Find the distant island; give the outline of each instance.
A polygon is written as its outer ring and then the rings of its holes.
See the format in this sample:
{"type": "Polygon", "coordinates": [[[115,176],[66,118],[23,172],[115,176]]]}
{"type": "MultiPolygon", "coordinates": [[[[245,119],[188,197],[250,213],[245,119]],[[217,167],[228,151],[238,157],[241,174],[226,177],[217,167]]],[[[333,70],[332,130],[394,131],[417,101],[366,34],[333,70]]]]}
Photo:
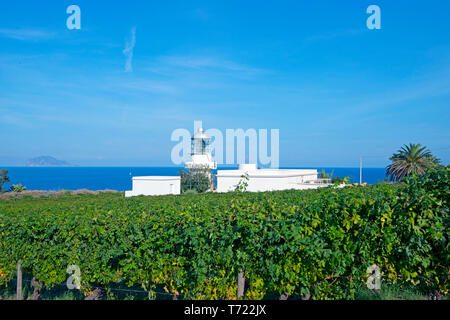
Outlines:
{"type": "Polygon", "coordinates": [[[56,159],[56,158],[49,156],[39,156],[41,157],[36,157],[28,160],[27,159],[26,166],[31,167],[63,167],[74,166],[69,163],[65,161],[56,159]]]}

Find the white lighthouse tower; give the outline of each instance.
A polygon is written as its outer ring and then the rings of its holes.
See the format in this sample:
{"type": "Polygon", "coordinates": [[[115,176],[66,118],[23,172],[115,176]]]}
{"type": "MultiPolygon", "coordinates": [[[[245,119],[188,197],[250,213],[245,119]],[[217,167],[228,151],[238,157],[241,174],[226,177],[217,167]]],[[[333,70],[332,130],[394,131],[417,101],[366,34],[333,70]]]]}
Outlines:
{"type": "Polygon", "coordinates": [[[191,139],[191,161],[185,162],[185,167],[188,169],[217,169],[217,163],[212,160],[211,149],[211,141],[210,137],[205,134],[203,128],[199,128],[198,130],[191,139]]]}

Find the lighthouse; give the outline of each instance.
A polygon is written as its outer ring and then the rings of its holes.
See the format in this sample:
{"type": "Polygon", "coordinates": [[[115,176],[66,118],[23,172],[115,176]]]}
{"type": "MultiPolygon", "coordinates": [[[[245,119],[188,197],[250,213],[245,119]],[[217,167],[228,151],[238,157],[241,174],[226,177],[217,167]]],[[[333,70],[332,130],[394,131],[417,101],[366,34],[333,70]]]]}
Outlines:
{"type": "Polygon", "coordinates": [[[217,163],[212,160],[211,149],[211,138],[205,134],[203,128],[199,128],[198,130],[191,139],[191,161],[186,162],[185,165],[186,169],[217,169],[217,163]]]}

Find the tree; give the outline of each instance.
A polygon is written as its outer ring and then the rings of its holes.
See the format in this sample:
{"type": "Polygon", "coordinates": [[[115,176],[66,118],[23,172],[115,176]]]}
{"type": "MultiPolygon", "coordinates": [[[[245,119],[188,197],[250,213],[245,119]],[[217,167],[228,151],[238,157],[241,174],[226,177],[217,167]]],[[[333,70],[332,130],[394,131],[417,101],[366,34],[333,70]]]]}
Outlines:
{"type": "Polygon", "coordinates": [[[180,170],[181,183],[181,193],[193,193],[194,190],[197,193],[201,193],[205,192],[211,188],[212,182],[212,175],[211,170],[205,167],[199,167],[197,168],[193,168],[187,171],[180,170]],[[191,190],[190,192],[186,191],[191,190]]]}
{"type": "Polygon", "coordinates": [[[418,174],[423,174],[430,168],[440,164],[440,160],[431,154],[431,152],[426,147],[419,144],[414,144],[410,143],[409,145],[404,145],[390,158],[391,164],[386,167],[386,175],[390,181],[399,181],[414,172],[418,174]]]}
{"type": "Polygon", "coordinates": [[[6,183],[10,182],[10,180],[8,176],[7,177],[8,171],[9,170],[2,169],[0,172],[0,192],[4,192],[4,189],[3,184],[6,183]]]}

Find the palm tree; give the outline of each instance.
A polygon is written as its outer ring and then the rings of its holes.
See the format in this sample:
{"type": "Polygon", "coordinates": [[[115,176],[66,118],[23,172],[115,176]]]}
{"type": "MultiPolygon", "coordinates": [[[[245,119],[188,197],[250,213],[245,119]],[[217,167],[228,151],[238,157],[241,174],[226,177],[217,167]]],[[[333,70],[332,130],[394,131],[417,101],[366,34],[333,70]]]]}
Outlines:
{"type": "Polygon", "coordinates": [[[439,165],[440,160],[433,156],[429,150],[425,146],[421,146],[421,144],[411,144],[405,145],[393,155],[390,159],[392,163],[386,167],[386,176],[389,176],[389,181],[398,181],[412,173],[415,172],[419,174],[424,174],[426,170],[434,165],[439,165]]]}

